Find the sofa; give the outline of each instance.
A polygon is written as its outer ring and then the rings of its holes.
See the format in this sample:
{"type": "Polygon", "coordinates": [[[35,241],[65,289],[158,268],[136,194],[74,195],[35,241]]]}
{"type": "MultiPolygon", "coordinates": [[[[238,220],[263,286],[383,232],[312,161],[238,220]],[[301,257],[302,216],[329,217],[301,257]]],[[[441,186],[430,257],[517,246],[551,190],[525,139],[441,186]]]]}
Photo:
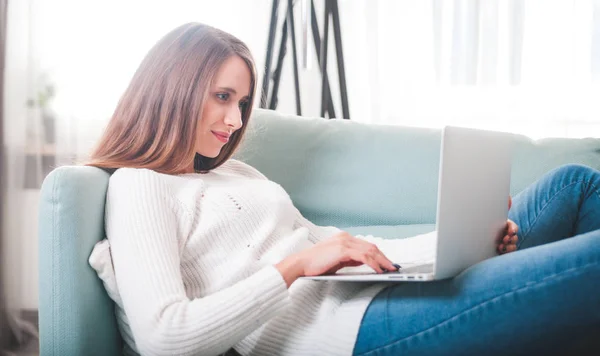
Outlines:
{"type": "MultiPolygon", "coordinates": [[[[285,188],[301,212],[316,224],[337,226],[355,234],[371,234],[387,238],[402,238],[434,230],[435,225],[437,186],[441,130],[396,126],[368,125],[346,120],[329,120],[285,115],[272,111],[256,109],[248,128],[247,135],[235,157],[253,166],[285,188]]],[[[121,343],[114,315],[114,306],[87,260],[93,246],[104,237],[104,205],[109,176],[105,171],[93,167],[65,166],[56,169],[46,177],[42,187],[39,209],[39,306],[40,350],[41,356],[116,355],[121,354],[121,343]]],[[[535,141],[521,135],[512,135],[513,154],[510,192],[515,195],[550,169],[568,163],[579,163],[600,169],[600,139],[547,139],[535,141]]]]}

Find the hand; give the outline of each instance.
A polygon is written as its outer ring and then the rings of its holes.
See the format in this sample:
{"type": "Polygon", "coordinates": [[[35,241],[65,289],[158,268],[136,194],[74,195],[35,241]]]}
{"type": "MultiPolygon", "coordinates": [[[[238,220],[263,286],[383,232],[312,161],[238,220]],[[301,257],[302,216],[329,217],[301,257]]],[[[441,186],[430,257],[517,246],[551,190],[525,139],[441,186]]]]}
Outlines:
{"type": "Polygon", "coordinates": [[[358,266],[365,264],[368,265],[378,273],[382,273],[386,270],[391,271],[396,269],[393,264],[379,249],[376,245],[357,238],[343,231],[321,242],[308,249],[300,253],[305,253],[304,275],[309,276],[314,276],[324,274],[332,274],[345,267],[358,266]]]}
{"type": "MultiPolygon", "coordinates": [[[[517,250],[518,234],[517,236],[518,230],[518,226],[512,221],[508,218],[506,226],[503,237],[499,242],[497,249],[499,254],[503,254],[515,251],[517,250]]],[[[509,195],[509,210],[512,205],[512,200],[509,195]]]]}
{"type": "Polygon", "coordinates": [[[285,259],[276,266],[282,274],[289,286],[296,279],[301,276],[315,276],[323,274],[332,274],[344,267],[357,266],[367,264],[378,273],[383,273],[384,269],[390,271],[398,270],[393,264],[379,249],[376,245],[362,240],[343,231],[327,239],[322,241],[307,249],[292,255],[285,259]]]}

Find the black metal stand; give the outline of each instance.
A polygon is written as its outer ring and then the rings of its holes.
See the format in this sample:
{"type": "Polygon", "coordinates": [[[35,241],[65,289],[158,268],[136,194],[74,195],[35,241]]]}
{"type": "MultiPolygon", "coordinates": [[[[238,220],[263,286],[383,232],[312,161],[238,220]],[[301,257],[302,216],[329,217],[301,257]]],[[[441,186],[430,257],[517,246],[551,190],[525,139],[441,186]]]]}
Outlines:
{"type": "MultiPolygon", "coordinates": [[[[325,0],[323,38],[320,34],[316,18],[316,13],[313,0],[310,0],[311,12],[311,27],[313,35],[313,39],[322,77],[321,94],[321,116],[325,117],[326,112],[330,119],[336,117],[335,110],[333,104],[327,71],[328,39],[330,16],[332,20],[334,35],[342,109],[344,119],[350,119],[343,55],[338,4],[337,0],[325,0]]],[[[288,0],[286,18],[283,23],[276,67],[271,73],[271,66],[277,21],[277,14],[279,6],[279,0],[273,0],[266,55],[265,72],[263,80],[260,104],[260,108],[266,108],[268,103],[268,109],[276,109],[278,102],[278,93],[283,63],[287,50],[286,44],[289,30],[292,44],[293,67],[296,105],[296,113],[301,116],[301,105],[295,30],[293,14],[293,0],[288,0]],[[270,99],[268,98],[271,79],[273,83],[270,99]]]]}

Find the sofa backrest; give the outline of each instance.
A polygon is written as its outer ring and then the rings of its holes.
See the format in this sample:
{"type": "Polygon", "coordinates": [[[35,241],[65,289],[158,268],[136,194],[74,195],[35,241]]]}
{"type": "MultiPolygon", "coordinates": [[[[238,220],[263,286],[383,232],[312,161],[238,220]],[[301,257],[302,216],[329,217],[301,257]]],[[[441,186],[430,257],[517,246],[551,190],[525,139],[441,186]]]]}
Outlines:
{"type": "MultiPolygon", "coordinates": [[[[286,189],[305,216],[318,224],[346,227],[381,225],[434,224],[435,220],[441,136],[441,130],[396,126],[368,125],[346,120],[327,120],[286,115],[267,110],[256,109],[248,128],[248,133],[236,157],[257,168],[270,179],[279,183],[286,189]]],[[[567,163],[579,163],[600,169],[600,139],[547,139],[536,141],[520,135],[513,135],[513,158],[511,182],[511,194],[516,194],[551,169],[567,163]]]]}
{"type": "Polygon", "coordinates": [[[39,307],[40,353],[43,356],[117,355],[121,353],[121,344],[114,313],[114,305],[106,293],[100,280],[88,263],[88,259],[95,244],[104,237],[104,207],[109,175],[101,169],[90,167],[67,167],[59,167],[47,176],[42,186],[39,210],[39,307]]]}

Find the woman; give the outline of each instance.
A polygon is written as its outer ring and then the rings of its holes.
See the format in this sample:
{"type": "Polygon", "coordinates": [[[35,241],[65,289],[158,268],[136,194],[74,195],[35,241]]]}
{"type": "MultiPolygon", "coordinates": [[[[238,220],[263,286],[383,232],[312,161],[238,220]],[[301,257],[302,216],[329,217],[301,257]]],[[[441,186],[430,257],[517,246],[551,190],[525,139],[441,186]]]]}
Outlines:
{"type": "Polygon", "coordinates": [[[539,350],[540,338],[554,338],[571,326],[581,326],[583,331],[600,322],[599,287],[600,259],[599,173],[586,167],[569,166],[554,171],[516,197],[510,220],[498,249],[500,255],[520,248],[526,250],[482,262],[450,280],[421,284],[366,284],[297,280],[301,276],[317,275],[364,264],[379,273],[397,268],[378,247],[411,251],[417,241],[433,246],[431,235],[385,243],[375,237],[352,236],[334,227],[318,227],[301,216],[284,190],[252,167],[230,158],[241,140],[249,120],[256,88],[255,66],[246,45],[230,35],[202,24],[185,24],[166,35],[147,54],[123,96],[89,164],[114,172],[109,183],[106,206],[106,240],[97,245],[89,259],[117,306],[117,318],[127,353],[149,355],[215,355],[232,348],[244,355],[363,355],[499,353],[526,351],[530,346],[539,350]],[[528,250],[524,249],[549,242],[555,242],[528,250]],[[516,236],[518,223],[521,227],[520,239],[516,236]]]}

